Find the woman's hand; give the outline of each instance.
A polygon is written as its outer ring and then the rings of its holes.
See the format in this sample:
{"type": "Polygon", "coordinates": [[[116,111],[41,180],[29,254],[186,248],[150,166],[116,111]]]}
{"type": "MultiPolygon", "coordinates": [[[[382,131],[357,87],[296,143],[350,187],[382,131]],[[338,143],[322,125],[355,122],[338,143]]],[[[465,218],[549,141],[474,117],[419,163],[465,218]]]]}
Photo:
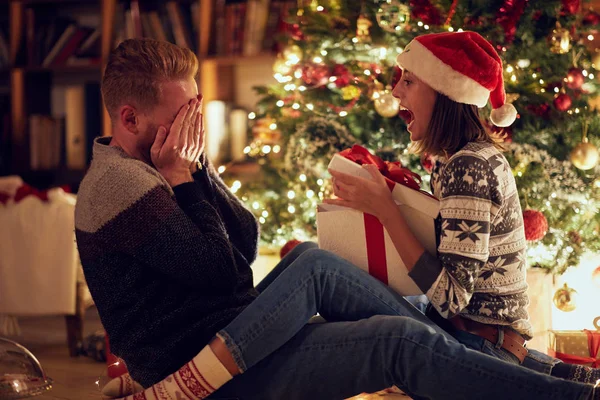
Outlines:
{"type": "Polygon", "coordinates": [[[151,159],[154,165],[172,187],[182,183],[192,181],[190,168],[199,158],[204,148],[204,132],[201,112],[202,108],[202,99],[192,99],[190,103],[183,106],[176,117],[168,133],[164,127],[159,127],[155,140],[151,149],[151,159]]]}
{"type": "Polygon", "coordinates": [[[337,198],[331,199],[325,199],[324,203],[343,206],[351,208],[374,215],[381,220],[385,216],[389,214],[389,210],[397,207],[385,180],[375,165],[368,164],[363,166],[372,176],[373,180],[362,178],[331,170],[329,171],[333,178],[334,193],[337,198]]]}

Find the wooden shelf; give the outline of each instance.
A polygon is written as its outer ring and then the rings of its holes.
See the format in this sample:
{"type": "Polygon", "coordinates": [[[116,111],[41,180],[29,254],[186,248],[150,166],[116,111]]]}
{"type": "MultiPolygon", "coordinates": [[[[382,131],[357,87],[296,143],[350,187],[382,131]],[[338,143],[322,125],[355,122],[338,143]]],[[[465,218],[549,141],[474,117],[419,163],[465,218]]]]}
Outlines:
{"type": "Polygon", "coordinates": [[[85,73],[90,72],[101,73],[101,65],[97,64],[93,65],[61,65],[45,67],[41,66],[28,66],[20,67],[26,72],[31,73],[42,72],[65,73],[85,73]]]}
{"type": "Polygon", "coordinates": [[[25,5],[40,4],[78,4],[76,5],[83,4],[100,4],[103,0],[1,0],[0,3],[8,3],[14,1],[25,5]]]}
{"type": "Polygon", "coordinates": [[[276,58],[276,54],[272,53],[261,53],[256,55],[250,56],[235,55],[227,56],[212,56],[206,57],[201,60],[202,63],[214,63],[222,66],[231,65],[235,65],[244,63],[255,62],[274,62],[276,58]]]}

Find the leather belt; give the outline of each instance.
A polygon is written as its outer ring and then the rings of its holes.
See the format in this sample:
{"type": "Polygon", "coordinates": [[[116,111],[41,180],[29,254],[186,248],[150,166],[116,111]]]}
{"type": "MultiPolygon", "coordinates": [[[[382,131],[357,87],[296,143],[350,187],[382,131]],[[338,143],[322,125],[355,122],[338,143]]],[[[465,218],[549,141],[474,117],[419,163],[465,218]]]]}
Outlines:
{"type": "Polygon", "coordinates": [[[515,356],[522,363],[528,352],[525,346],[525,339],[519,334],[511,329],[505,329],[501,327],[485,324],[459,316],[456,316],[448,320],[455,328],[481,337],[489,341],[494,344],[498,343],[500,330],[504,332],[504,337],[501,346],[504,349],[515,356]]]}

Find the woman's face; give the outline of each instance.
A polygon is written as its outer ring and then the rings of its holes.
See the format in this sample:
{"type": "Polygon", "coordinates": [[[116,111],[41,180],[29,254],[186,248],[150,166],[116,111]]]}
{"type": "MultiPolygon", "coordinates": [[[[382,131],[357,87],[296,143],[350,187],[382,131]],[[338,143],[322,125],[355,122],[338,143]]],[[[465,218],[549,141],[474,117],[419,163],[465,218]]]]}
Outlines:
{"type": "Polygon", "coordinates": [[[400,100],[402,108],[408,110],[411,116],[407,129],[410,132],[412,141],[417,141],[423,139],[428,129],[437,96],[437,92],[410,72],[406,70],[404,70],[401,78],[393,90],[392,94],[400,100]]]}

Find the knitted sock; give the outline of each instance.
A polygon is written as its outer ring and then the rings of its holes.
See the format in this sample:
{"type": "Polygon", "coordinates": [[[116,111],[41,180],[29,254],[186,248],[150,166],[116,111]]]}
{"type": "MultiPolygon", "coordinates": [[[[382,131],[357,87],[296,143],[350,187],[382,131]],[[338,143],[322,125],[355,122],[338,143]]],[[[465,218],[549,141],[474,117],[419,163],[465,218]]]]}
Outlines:
{"type": "Polygon", "coordinates": [[[109,381],[101,390],[102,395],[106,397],[111,398],[126,396],[143,390],[143,387],[132,379],[128,372],[109,381]]]}
{"type": "Polygon", "coordinates": [[[587,366],[570,364],[561,362],[553,366],[551,374],[553,376],[562,378],[567,380],[591,384],[595,384],[600,378],[600,368],[594,368],[587,366]]]}
{"type": "Polygon", "coordinates": [[[215,355],[208,345],[201,350],[199,354],[177,371],[151,387],[141,392],[119,399],[120,400],[161,400],[165,399],[198,400],[206,398],[227,382],[232,379],[232,376],[215,355]]]}

